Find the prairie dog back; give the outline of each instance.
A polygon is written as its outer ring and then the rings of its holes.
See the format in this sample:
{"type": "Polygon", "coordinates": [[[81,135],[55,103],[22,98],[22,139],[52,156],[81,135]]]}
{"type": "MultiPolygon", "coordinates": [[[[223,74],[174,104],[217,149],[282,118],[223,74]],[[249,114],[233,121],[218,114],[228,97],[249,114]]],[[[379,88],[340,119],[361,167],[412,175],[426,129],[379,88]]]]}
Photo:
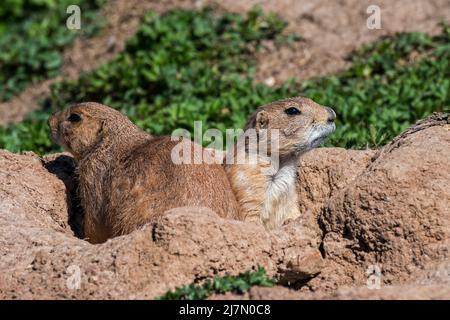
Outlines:
{"type": "Polygon", "coordinates": [[[85,214],[84,227],[85,236],[91,243],[101,243],[112,237],[129,233],[158,217],[168,210],[181,207],[207,207],[222,217],[237,217],[237,203],[223,167],[218,164],[174,164],[171,158],[171,151],[177,142],[171,141],[170,137],[153,137],[137,127],[126,117],[116,110],[97,103],[82,103],[53,114],[48,121],[53,140],[74,155],[77,165],[77,172],[79,180],[79,194],[85,214]]]}

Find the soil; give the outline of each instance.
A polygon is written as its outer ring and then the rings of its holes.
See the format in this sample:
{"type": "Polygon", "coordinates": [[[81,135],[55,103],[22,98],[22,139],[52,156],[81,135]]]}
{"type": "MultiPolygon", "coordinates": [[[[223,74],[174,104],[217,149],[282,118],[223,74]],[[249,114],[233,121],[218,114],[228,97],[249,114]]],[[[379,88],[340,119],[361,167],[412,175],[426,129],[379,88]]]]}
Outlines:
{"type": "Polygon", "coordinates": [[[217,274],[236,274],[262,266],[280,281],[276,288],[253,288],[245,295],[214,296],[210,298],[273,299],[450,299],[450,210],[448,206],[450,199],[450,114],[435,114],[409,129],[378,151],[366,150],[361,151],[327,148],[313,150],[299,161],[299,199],[303,216],[287,223],[281,229],[269,232],[259,225],[223,219],[203,210],[180,208],[171,210],[158,221],[130,234],[112,239],[103,244],[93,245],[78,237],[83,213],[77,205],[73,159],[65,153],[40,158],[31,152],[21,155],[0,151],[0,299],[73,299],[143,299],[154,298],[178,286],[200,281],[217,274]]]}
{"type": "MultiPolygon", "coordinates": [[[[41,158],[32,153],[17,155],[0,149],[0,299],[59,298],[139,299],[156,297],[170,289],[218,274],[233,274],[263,266],[270,276],[278,277],[280,285],[273,288],[253,288],[245,295],[228,294],[211,298],[268,299],[450,299],[450,211],[448,205],[450,201],[450,120],[447,114],[435,114],[402,134],[380,150],[348,150],[337,148],[316,148],[299,161],[299,202],[303,216],[272,233],[254,224],[222,219],[207,212],[175,209],[156,222],[128,235],[112,239],[102,245],[92,245],[80,238],[83,215],[76,196],[75,164],[69,154],[52,155],[41,158]],[[368,285],[373,269],[380,268],[379,290],[368,285]],[[78,270],[80,275],[79,287],[75,276],[78,270]]],[[[108,61],[124,49],[125,42],[134,34],[145,11],[151,9],[162,12],[175,8],[199,8],[212,3],[218,12],[242,12],[259,3],[267,11],[273,11],[289,22],[287,32],[298,32],[305,40],[290,47],[277,47],[268,41],[258,56],[257,80],[273,86],[292,77],[301,80],[337,72],[347,67],[350,51],[382,36],[404,31],[438,32],[440,21],[450,21],[450,2],[446,0],[377,0],[382,12],[382,30],[369,30],[366,26],[368,1],[349,0],[283,1],[230,0],[214,1],[160,1],[108,1],[102,11],[108,24],[96,38],[78,40],[64,52],[62,75],[31,86],[11,101],[0,104],[0,124],[20,121],[31,111],[36,109],[38,101],[48,95],[50,83],[64,79],[76,79],[80,74],[108,61]]]]}
{"type": "Polygon", "coordinates": [[[258,56],[257,80],[270,85],[276,85],[290,78],[301,80],[337,72],[347,67],[349,54],[356,48],[366,43],[373,41],[382,36],[404,31],[419,31],[433,33],[439,32],[439,22],[450,22],[450,2],[446,0],[378,0],[377,4],[381,10],[381,30],[369,30],[366,25],[367,15],[366,10],[372,1],[348,0],[331,1],[327,0],[306,1],[290,0],[275,1],[247,0],[225,0],[219,1],[195,0],[110,0],[104,6],[102,13],[106,20],[106,27],[99,35],[91,39],[79,39],[71,46],[65,50],[61,77],[44,81],[30,86],[18,96],[8,102],[0,104],[0,124],[4,124],[21,121],[28,113],[38,107],[38,101],[48,95],[50,83],[63,79],[76,79],[81,72],[92,70],[100,64],[107,62],[124,49],[125,42],[134,34],[138,27],[139,20],[146,11],[151,9],[161,13],[174,8],[199,8],[210,4],[219,12],[243,12],[259,4],[264,10],[274,12],[289,23],[287,32],[295,32],[301,35],[305,40],[290,47],[277,47],[271,42],[266,43],[264,49],[258,56]]]}

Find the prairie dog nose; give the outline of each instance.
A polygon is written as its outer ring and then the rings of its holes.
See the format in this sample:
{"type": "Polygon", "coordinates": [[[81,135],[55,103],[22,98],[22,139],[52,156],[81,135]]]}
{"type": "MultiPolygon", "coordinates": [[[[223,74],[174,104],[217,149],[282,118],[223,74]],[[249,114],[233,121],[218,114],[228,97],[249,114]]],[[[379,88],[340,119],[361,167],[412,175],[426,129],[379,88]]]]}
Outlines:
{"type": "Polygon", "coordinates": [[[49,116],[49,118],[47,120],[47,124],[51,129],[52,127],[53,126],[55,122],[55,117],[56,119],[55,114],[58,112],[54,112],[54,114],[53,112],[51,116],[49,116]]]}
{"type": "Polygon", "coordinates": [[[330,122],[334,122],[336,118],[336,114],[334,110],[333,109],[329,107],[325,107],[325,108],[327,111],[329,115],[328,116],[327,121],[330,122]]]}
{"type": "Polygon", "coordinates": [[[55,112],[54,111],[50,117],[48,117],[47,124],[50,128],[56,127],[55,126],[57,122],[57,115],[58,111],[55,112]]]}

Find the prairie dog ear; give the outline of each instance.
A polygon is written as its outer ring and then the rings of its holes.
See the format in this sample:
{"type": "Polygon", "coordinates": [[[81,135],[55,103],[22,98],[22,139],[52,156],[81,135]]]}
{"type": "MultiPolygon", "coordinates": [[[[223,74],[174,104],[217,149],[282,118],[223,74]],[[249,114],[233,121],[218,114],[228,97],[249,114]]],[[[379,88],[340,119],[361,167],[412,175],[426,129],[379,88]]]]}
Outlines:
{"type": "Polygon", "coordinates": [[[256,123],[255,125],[256,129],[265,129],[268,127],[269,121],[269,117],[266,111],[263,110],[259,112],[258,113],[256,117],[256,123]]]}
{"type": "Polygon", "coordinates": [[[103,120],[100,122],[100,126],[98,127],[97,134],[97,139],[98,141],[102,140],[106,130],[106,122],[107,121],[103,120]]]}
{"type": "Polygon", "coordinates": [[[103,133],[106,128],[106,120],[102,120],[101,123],[100,128],[100,132],[103,133]]]}

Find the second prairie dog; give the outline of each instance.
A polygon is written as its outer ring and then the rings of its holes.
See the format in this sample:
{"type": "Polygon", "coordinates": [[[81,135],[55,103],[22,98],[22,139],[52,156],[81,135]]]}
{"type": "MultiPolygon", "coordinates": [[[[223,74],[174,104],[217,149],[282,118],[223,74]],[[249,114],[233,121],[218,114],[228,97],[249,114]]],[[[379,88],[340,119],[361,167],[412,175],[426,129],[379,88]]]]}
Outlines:
{"type": "MultiPolygon", "coordinates": [[[[248,122],[245,129],[255,129],[258,141],[264,139],[261,134],[265,130],[270,137],[271,130],[278,129],[279,137],[279,166],[275,168],[269,158],[257,155],[256,164],[245,163],[239,165],[235,160],[232,164],[226,163],[225,167],[232,187],[239,205],[239,220],[263,223],[269,230],[280,226],[288,219],[294,219],[300,216],[296,187],[297,179],[297,165],[300,156],[320,144],[335,128],[334,122],[336,115],[332,108],[322,106],[307,98],[297,97],[274,102],[259,108],[253,113],[248,122]]],[[[267,154],[271,155],[270,145],[267,154]]],[[[236,153],[233,158],[236,160],[236,153]]]]}
{"type": "Polygon", "coordinates": [[[79,194],[82,206],[85,212],[84,227],[84,235],[90,243],[101,243],[112,237],[129,233],[161,215],[168,210],[184,207],[208,208],[222,217],[234,218],[237,214],[237,203],[224,170],[220,164],[174,164],[171,158],[171,151],[178,142],[172,141],[170,137],[153,137],[137,127],[126,117],[116,110],[97,103],[82,103],[70,107],[51,116],[48,122],[51,129],[52,139],[72,154],[77,162],[77,173],[79,181],[79,194]]]}

